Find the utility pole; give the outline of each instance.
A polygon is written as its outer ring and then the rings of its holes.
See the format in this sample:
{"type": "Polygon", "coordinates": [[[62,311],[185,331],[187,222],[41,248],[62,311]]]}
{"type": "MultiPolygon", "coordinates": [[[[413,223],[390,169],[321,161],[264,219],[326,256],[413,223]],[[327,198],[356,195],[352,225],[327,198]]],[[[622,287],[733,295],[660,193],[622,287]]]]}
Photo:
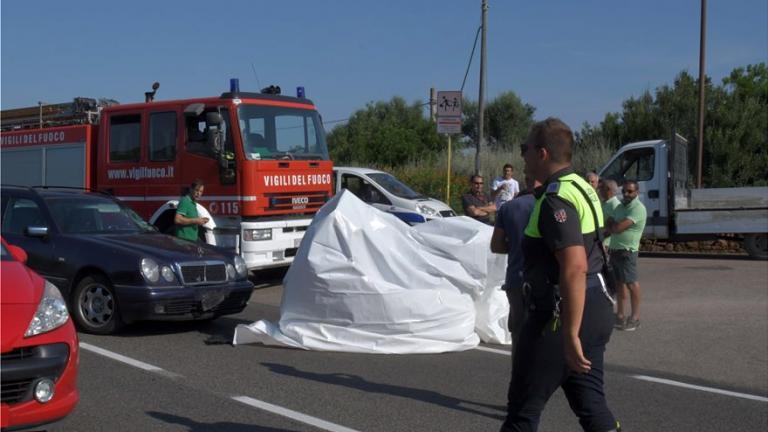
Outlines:
{"type": "Polygon", "coordinates": [[[432,122],[436,122],[437,102],[437,97],[436,90],[433,86],[430,89],[429,103],[430,109],[430,118],[432,122]]]}
{"type": "Polygon", "coordinates": [[[704,137],[705,100],[705,46],[706,24],[706,0],[701,0],[700,44],[699,73],[699,86],[698,139],[697,166],[697,175],[696,184],[697,188],[702,188],[702,182],[703,167],[704,137]]]}
{"type": "Polygon", "coordinates": [[[484,124],[485,94],[485,80],[486,58],[486,43],[487,15],[488,5],[487,0],[482,0],[482,22],[481,27],[482,31],[481,42],[480,82],[479,89],[479,96],[478,135],[478,139],[476,145],[475,170],[475,174],[481,174],[480,169],[480,151],[484,138],[484,124]]]}

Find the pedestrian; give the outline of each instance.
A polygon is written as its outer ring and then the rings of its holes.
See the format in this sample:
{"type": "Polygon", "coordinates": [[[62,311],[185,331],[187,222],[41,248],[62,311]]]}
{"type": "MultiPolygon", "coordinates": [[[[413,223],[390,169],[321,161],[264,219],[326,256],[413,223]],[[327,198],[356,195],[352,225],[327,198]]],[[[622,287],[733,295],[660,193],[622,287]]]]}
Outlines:
{"type": "Polygon", "coordinates": [[[523,285],[529,310],[520,333],[519,344],[514,354],[511,380],[508,395],[508,414],[500,431],[536,431],[546,402],[558,387],[562,388],[583,429],[587,431],[603,432],[617,430],[618,425],[607,405],[603,388],[605,347],[612,331],[612,302],[599,272],[604,266],[603,252],[599,246],[598,231],[603,225],[600,203],[596,192],[572,168],[573,135],[569,127],[555,117],[534,124],[521,148],[526,173],[543,184],[535,194],[536,201],[523,238],[523,285]]]}
{"type": "Polygon", "coordinates": [[[197,209],[197,202],[204,192],[204,182],[200,179],[195,179],[190,186],[187,194],[180,198],[174,219],[176,236],[182,239],[193,241],[198,241],[199,230],[199,226],[206,224],[210,219],[206,217],[199,217],[197,209]]]}
{"type": "MultiPolygon", "coordinates": [[[[600,180],[598,187],[598,192],[602,201],[603,201],[602,208],[605,220],[608,221],[612,216],[616,207],[621,203],[617,196],[618,190],[618,186],[615,180],[607,179],[603,180],[600,180]]],[[[609,247],[610,243],[610,235],[603,240],[604,247],[609,247]]]]}
{"type": "Polygon", "coordinates": [[[597,191],[600,179],[598,174],[593,171],[591,171],[587,173],[585,177],[590,186],[596,191],[597,191]]]}
{"type": "Polygon", "coordinates": [[[513,353],[518,344],[520,331],[525,315],[522,287],[523,257],[521,246],[524,230],[529,220],[535,201],[533,194],[535,188],[542,185],[530,176],[526,176],[526,189],[513,199],[505,203],[497,211],[494,230],[492,235],[490,247],[493,253],[508,255],[508,261],[504,286],[503,285],[510,307],[508,322],[508,327],[511,334],[513,343],[512,347],[513,353]]]}
{"type": "Polygon", "coordinates": [[[615,209],[607,224],[610,234],[609,253],[617,284],[617,307],[615,319],[615,327],[620,330],[633,331],[640,326],[640,305],[641,299],[640,286],[637,274],[637,263],[640,241],[646,224],[647,212],[645,207],[638,197],[638,182],[629,179],[622,185],[623,197],[621,202],[615,209]],[[630,297],[631,313],[630,317],[625,319],[624,308],[628,291],[630,297]]]}
{"type": "Polygon", "coordinates": [[[469,177],[471,186],[469,191],[462,196],[462,204],[465,215],[469,216],[485,224],[491,224],[490,215],[495,213],[496,209],[495,205],[488,197],[483,190],[484,181],[482,176],[476,174],[469,177]]]}
{"type": "Polygon", "coordinates": [[[514,166],[508,163],[503,166],[503,174],[492,181],[491,192],[496,208],[498,209],[505,203],[513,199],[519,192],[519,183],[513,178],[514,170],[514,166]]]}

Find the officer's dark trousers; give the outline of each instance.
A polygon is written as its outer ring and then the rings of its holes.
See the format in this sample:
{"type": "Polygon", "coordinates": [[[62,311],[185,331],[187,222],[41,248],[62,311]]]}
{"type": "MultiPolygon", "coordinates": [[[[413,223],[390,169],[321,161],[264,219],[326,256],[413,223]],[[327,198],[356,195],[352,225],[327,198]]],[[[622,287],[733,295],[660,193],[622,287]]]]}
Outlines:
{"type": "Polygon", "coordinates": [[[519,345],[514,354],[512,377],[508,394],[508,415],[500,431],[537,431],[540,416],[547,401],[558,387],[562,387],[571,407],[585,431],[605,432],[615,429],[616,422],[606,403],[603,387],[604,351],[613,327],[613,315],[612,304],[603,293],[598,278],[589,277],[580,336],[583,353],[591,362],[591,371],[586,374],[571,373],[565,363],[561,325],[556,331],[552,330],[552,311],[531,310],[521,330],[519,345]]]}

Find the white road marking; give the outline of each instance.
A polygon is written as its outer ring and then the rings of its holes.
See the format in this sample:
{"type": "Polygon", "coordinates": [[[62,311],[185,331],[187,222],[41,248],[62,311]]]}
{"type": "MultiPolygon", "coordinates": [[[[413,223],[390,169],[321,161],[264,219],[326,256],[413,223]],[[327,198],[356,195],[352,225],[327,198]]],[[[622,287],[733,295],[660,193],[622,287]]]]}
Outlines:
{"type": "Polygon", "coordinates": [[[110,351],[84,342],[79,343],[80,348],[112,359],[129,365],[140,369],[173,377],[179,377],[179,375],[165,370],[159,367],[115,353],[110,351]]]}
{"type": "Polygon", "coordinates": [[[697,390],[719,394],[764,402],[768,402],[768,398],[760,396],[724,390],[709,387],[694,385],[676,381],[665,379],[641,375],[629,375],[630,377],[645,381],[653,382],[663,384],[685,388],[697,390]]]}
{"type": "MultiPolygon", "coordinates": [[[[358,431],[311,416],[249,397],[245,396],[233,396],[232,399],[250,406],[282,416],[332,432],[358,432],[358,431]]],[[[79,343],[80,348],[109,358],[143,370],[168,376],[174,379],[182,376],[156,366],[116,353],[84,342],[79,343]]]]}
{"type": "Polygon", "coordinates": [[[279,406],[275,405],[246,396],[233,396],[232,399],[250,406],[301,422],[307,424],[332,432],[358,432],[358,431],[308,415],[279,406]]]}
{"type": "MultiPolygon", "coordinates": [[[[760,396],[714,388],[689,384],[682,382],[642,375],[626,375],[632,378],[652,382],[674,386],[696,390],[708,392],[752,400],[763,402],[768,402],[768,398],[760,396]]],[[[511,356],[511,352],[509,351],[485,347],[483,346],[479,346],[474,349],[501,355],[511,356]]]]}

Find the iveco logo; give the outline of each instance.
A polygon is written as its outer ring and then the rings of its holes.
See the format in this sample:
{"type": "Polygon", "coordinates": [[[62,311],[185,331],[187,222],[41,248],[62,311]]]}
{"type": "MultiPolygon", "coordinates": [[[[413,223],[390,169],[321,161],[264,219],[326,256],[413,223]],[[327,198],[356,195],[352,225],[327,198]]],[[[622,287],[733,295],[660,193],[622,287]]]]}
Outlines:
{"type": "Polygon", "coordinates": [[[307,197],[292,197],[291,202],[294,205],[301,205],[308,204],[309,202],[309,198],[307,197]]]}

